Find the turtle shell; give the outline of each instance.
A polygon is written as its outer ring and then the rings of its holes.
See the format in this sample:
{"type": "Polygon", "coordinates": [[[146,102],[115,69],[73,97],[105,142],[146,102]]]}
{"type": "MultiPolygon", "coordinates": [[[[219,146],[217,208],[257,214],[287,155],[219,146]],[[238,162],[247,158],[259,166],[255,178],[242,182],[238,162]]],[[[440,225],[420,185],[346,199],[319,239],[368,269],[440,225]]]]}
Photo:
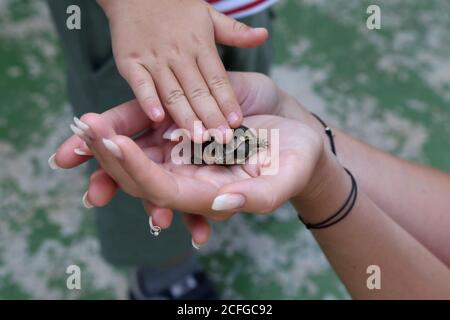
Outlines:
{"type": "Polygon", "coordinates": [[[214,139],[205,142],[201,144],[196,144],[191,141],[191,164],[206,164],[229,165],[241,164],[252,155],[254,154],[261,145],[258,140],[257,137],[252,130],[244,126],[241,126],[233,130],[233,138],[228,144],[221,144],[214,141],[214,139]]]}

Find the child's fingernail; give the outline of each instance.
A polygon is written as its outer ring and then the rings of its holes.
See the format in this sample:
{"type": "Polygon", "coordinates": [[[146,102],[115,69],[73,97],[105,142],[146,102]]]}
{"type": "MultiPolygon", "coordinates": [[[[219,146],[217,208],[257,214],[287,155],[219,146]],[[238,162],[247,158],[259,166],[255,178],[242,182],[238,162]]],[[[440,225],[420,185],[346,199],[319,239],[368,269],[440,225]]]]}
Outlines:
{"type": "Polygon", "coordinates": [[[237,113],[236,112],[232,112],[228,115],[228,119],[227,119],[229,124],[233,126],[238,125],[239,119],[240,119],[237,113]]]}
{"type": "Polygon", "coordinates": [[[245,202],[245,197],[239,194],[224,194],[215,198],[212,205],[212,209],[216,211],[220,211],[237,209],[243,206],[245,202]]]}
{"type": "Polygon", "coordinates": [[[150,110],[152,116],[154,120],[159,120],[162,116],[163,113],[162,112],[160,109],[161,108],[151,108],[151,112],[150,110]]]}
{"type": "Polygon", "coordinates": [[[251,31],[259,33],[263,31],[266,32],[267,30],[267,29],[262,27],[258,27],[256,28],[251,28],[251,31]]]}
{"type": "Polygon", "coordinates": [[[150,232],[153,236],[157,237],[160,233],[161,231],[161,227],[154,225],[152,221],[152,217],[150,215],[149,220],[150,232]]]}
{"type": "Polygon", "coordinates": [[[201,247],[202,246],[198,244],[194,241],[193,237],[191,241],[193,247],[197,250],[199,250],[201,247]]]}
{"type": "Polygon", "coordinates": [[[61,169],[61,167],[60,167],[56,164],[55,157],[56,154],[54,154],[50,156],[48,160],[48,163],[51,169],[54,170],[61,169]]]}
{"type": "Polygon", "coordinates": [[[111,140],[104,138],[103,137],[102,141],[105,147],[117,158],[122,159],[122,153],[118,145],[116,144],[111,140]]]}
{"type": "Polygon", "coordinates": [[[172,133],[178,128],[176,124],[172,124],[164,133],[162,137],[167,140],[171,140],[172,133]]]}
{"type": "Polygon", "coordinates": [[[83,206],[88,209],[90,209],[94,207],[94,205],[89,201],[88,196],[88,191],[86,191],[83,196],[82,199],[83,206]]]}

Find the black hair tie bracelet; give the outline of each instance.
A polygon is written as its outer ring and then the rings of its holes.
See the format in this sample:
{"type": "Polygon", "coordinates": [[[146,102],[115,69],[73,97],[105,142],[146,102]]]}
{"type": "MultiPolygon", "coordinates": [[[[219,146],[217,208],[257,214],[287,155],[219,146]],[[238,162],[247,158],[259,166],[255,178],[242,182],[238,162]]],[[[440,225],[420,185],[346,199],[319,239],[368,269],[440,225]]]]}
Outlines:
{"type": "MultiPolygon", "coordinates": [[[[329,227],[339,222],[345,218],[352,210],[356,202],[358,190],[357,184],[355,179],[351,172],[346,168],[344,169],[350,177],[351,181],[351,191],[344,204],[340,207],[338,211],[323,221],[315,224],[305,222],[299,214],[298,216],[299,220],[305,225],[307,229],[321,229],[329,227]]],[[[334,136],[332,130],[320,117],[313,113],[310,113],[325,127],[325,132],[329,140],[332,152],[336,156],[336,150],[334,140],[334,136]]]]}

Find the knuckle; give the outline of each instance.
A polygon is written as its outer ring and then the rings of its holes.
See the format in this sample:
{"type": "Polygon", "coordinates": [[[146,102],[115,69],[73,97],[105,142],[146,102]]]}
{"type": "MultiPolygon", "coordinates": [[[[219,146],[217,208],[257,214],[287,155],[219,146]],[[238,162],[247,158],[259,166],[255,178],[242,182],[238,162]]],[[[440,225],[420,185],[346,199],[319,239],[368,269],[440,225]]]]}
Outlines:
{"type": "Polygon", "coordinates": [[[192,90],[190,94],[190,96],[192,100],[196,100],[203,99],[211,97],[210,91],[208,89],[204,88],[197,88],[193,90],[192,90]]]}
{"type": "Polygon", "coordinates": [[[135,80],[135,86],[138,88],[144,88],[148,86],[148,81],[144,78],[139,78],[135,80]]]}
{"type": "Polygon", "coordinates": [[[240,22],[235,20],[233,23],[233,30],[237,32],[243,31],[249,29],[249,27],[243,23],[240,22]]]}
{"type": "Polygon", "coordinates": [[[191,39],[193,43],[193,44],[198,45],[196,46],[202,45],[204,44],[203,40],[197,35],[195,34],[191,34],[191,39]]]}
{"type": "Polygon", "coordinates": [[[165,104],[168,105],[173,105],[178,103],[184,99],[185,99],[185,96],[183,91],[179,89],[172,89],[165,98],[165,104]]]}
{"type": "Polygon", "coordinates": [[[224,87],[228,85],[228,81],[225,75],[216,75],[212,77],[210,82],[210,86],[215,89],[219,89],[224,87]]]}

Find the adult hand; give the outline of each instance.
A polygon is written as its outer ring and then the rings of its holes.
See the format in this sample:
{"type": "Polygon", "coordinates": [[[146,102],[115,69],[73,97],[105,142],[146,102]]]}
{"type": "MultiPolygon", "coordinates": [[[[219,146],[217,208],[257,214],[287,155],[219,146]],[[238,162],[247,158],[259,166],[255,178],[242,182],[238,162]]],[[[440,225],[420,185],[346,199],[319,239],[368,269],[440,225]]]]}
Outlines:
{"type": "MultiPolygon", "coordinates": [[[[97,119],[95,126],[101,136],[108,137],[118,134],[131,136],[147,128],[154,130],[137,141],[137,145],[143,149],[145,154],[151,158],[155,163],[162,163],[164,150],[160,147],[165,142],[161,136],[169,125],[168,123],[155,125],[145,117],[143,117],[137,102],[133,101],[110,110],[101,115],[87,115],[81,119],[88,122],[87,118],[92,117],[97,119]]],[[[271,80],[264,76],[258,74],[244,73],[230,73],[230,79],[245,115],[264,113],[275,113],[284,114],[296,108],[300,110],[296,113],[301,114],[305,112],[285,94],[276,87],[271,80]]],[[[89,191],[86,197],[92,205],[99,206],[106,204],[113,196],[117,186],[113,179],[102,169],[91,176],[89,191]]],[[[54,160],[60,167],[69,168],[76,166],[90,158],[77,155],[72,151],[81,149],[89,151],[78,136],[72,136],[59,149],[54,160]]],[[[154,218],[155,223],[164,228],[169,225],[172,217],[169,210],[160,208],[148,202],[146,208],[154,218]]],[[[121,168],[115,167],[115,179],[121,183],[131,194],[138,195],[139,189],[121,168]]],[[[224,176],[215,177],[213,172],[207,172],[213,168],[200,169],[197,174],[204,175],[211,177],[211,182],[219,187],[225,183],[233,182],[231,180],[221,180],[224,176]]],[[[265,204],[257,199],[252,201],[262,206],[253,210],[270,211],[279,202],[281,203],[286,200],[270,200],[265,204]]],[[[106,152],[103,163],[109,173],[112,169],[111,165],[117,162],[110,153],[106,152]]],[[[200,226],[199,230],[208,230],[199,216],[190,216],[196,221],[190,225],[194,230],[196,225],[200,226]]],[[[249,119],[248,125],[270,126],[263,124],[263,119],[249,119]]],[[[207,237],[208,232],[201,232],[196,243],[202,243],[207,237]]],[[[212,218],[227,218],[231,213],[213,214],[212,218]]],[[[270,119],[276,122],[283,119],[270,119]]],[[[248,208],[253,206],[247,203],[248,208]]],[[[244,169],[243,173],[248,174],[244,169]]]]}

